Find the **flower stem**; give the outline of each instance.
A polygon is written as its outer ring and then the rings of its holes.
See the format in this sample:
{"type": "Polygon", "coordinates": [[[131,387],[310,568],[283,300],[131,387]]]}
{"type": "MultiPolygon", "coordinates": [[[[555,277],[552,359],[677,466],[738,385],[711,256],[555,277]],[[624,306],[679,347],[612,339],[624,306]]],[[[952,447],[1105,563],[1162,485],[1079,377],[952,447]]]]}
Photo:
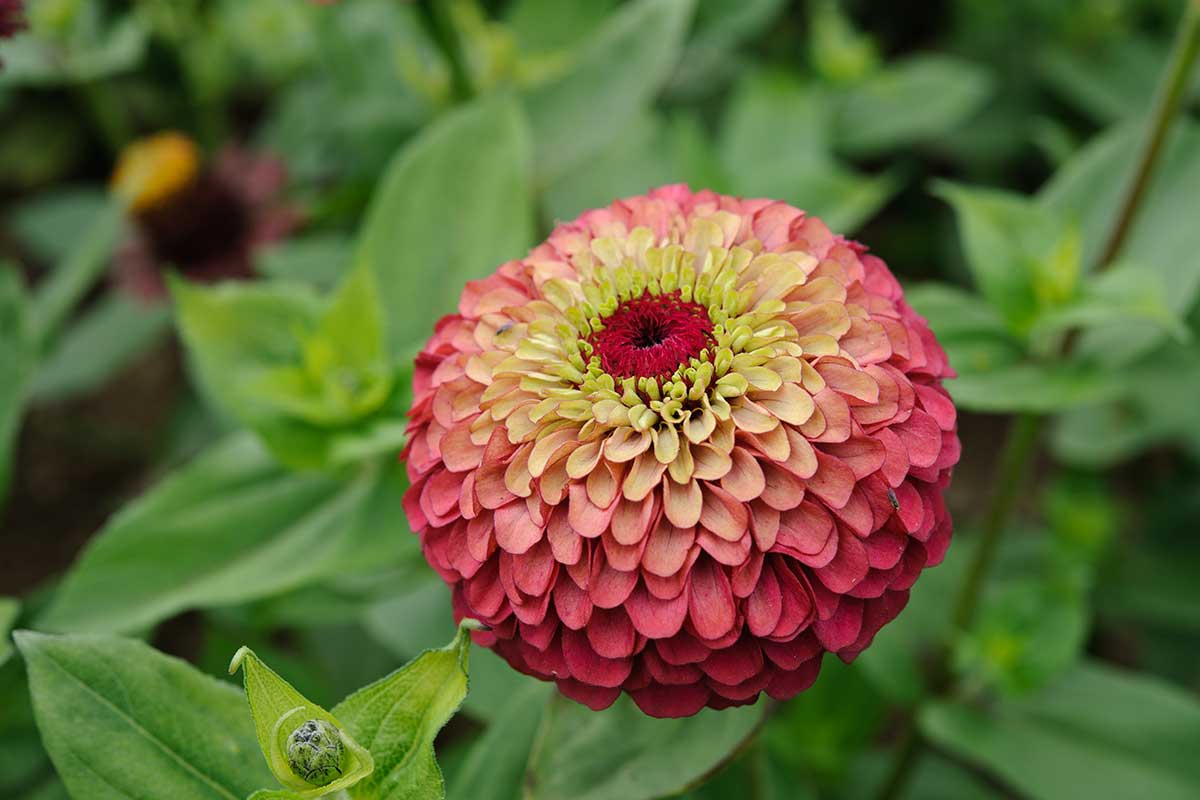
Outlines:
{"type": "Polygon", "coordinates": [[[959,633],[966,630],[973,621],[987,576],[995,557],[999,542],[1010,521],[1025,478],[1037,450],[1039,435],[1043,426],[1044,418],[1036,414],[1025,413],[1016,417],[1007,435],[993,484],[993,492],[982,522],[981,536],[953,607],[952,632],[959,633]]]}
{"type": "Polygon", "coordinates": [[[416,6],[420,20],[427,33],[439,49],[449,69],[454,100],[462,102],[471,99],[476,93],[465,59],[461,42],[445,0],[418,0],[416,6]]]}
{"type": "Polygon", "coordinates": [[[1143,200],[1167,134],[1176,115],[1198,54],[1200,54],[1200,0],[1188,0],[1168,63],[1158,86],[1150,118],[1151,122],[1139,153],[1136,170],[1125,191],[1097,266],[1101,270],[1111,263],[1119,254],[1143,200]]]}
{"type": "MultiPolygon", "coordinates": [[[[1144,143],[1139,153],[1133,177],[1126,188],[1096,269],[1105,269],[1121,251],[1146,194],[1165,140],[1200,51],[1200,0],[1188,0],[1171,55],[1160,82],[1144,143]]],[[[1044,420],[1039,414],[1018,415],[1009,431],[998,465],[993,494],[983,516],[981,538],[960,590],[953,610],[951,636],[968,629],[973,620],[1002,535],[1007,528],[1029,467],[1038,450],[1037,445],[1044,420]]],[[[878,795],[879,800],[894,800],[903,794],[924,750],[915,713],[909,716],[892,765],[878,795]]],[[[931,689],[936,695],[945,696],[955,689],[950,667],[952,648],[944,641],[937,650],[932,671],[931,689]]],[[[1059,354],[1066,357],[1073,348],[1075,337],[1067,336],[1059,354]]]]}

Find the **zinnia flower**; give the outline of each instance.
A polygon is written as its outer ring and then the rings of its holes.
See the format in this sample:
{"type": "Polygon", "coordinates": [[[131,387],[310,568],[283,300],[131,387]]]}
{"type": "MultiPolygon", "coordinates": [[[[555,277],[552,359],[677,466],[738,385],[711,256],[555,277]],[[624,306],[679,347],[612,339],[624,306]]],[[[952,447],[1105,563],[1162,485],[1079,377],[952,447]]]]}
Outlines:
{"type": "Polygon", "coordinates": [[[280,159],[232,145],[222,148],[206,166],[193,140],[178,132],[163,132],[135,142],[124,150],[111,180],[114,191],[126,198],[134,224],[132,235],[116,255],[117,281],[124,289],[150,300],[165,295],[164,269],[174,269],[191,280],[205,282],[252,277],[255,250],[288,235],[299,222],[299,213],[279,200],[287,179],[286,170],[280,159]]]}
{"type": "Polygon", "coordinates": [[[942,496],[959,453],[954,407],[940,381],[952,373],[926,322],[909,307],[885,262],[782,201],[741,199],[669,186],[592,211],[557,229],[524,259],[503,264],[491,277],[466,285],[457,313],[443,318],[417,359],[406,462],[411,482],[404,505],[429,562],[452,588],[456,618],[474,617],[492,628],[475,636],[524,673],[556,682],[563,693],[597,710],[625,691],[648,715],[671,716],[753,702],[761,691],[783,700],[812,685],[826,650],[849,662],[903,607],[921,569],[941,562],[952,532],[942,496]]]}

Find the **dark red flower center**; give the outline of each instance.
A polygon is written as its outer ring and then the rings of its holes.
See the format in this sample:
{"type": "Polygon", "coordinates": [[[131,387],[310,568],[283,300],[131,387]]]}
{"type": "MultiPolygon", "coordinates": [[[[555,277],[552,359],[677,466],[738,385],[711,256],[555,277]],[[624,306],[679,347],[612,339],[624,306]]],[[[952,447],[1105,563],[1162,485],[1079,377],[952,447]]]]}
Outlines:
{"type": "Polygon", "coordinates": [[[187,275],[210,266],[213,260],[228,259],[238,260],[244,256],[246,240],[251,227],[251,211],[240,194],[218,177],[206,174],[199,177],[187,188],[160,206],[143,212],[139,218],[158,263],[187,275]]]}
{"type": "Polygon", "coordinates": [[[620,304],[614,313],[604,320],[604,329],[589,336],[589,340],[606,373],[618,378],[635,377],[669,377],[680,367],[713,343],[711,322],[706,308],[698,303],[682,300],[678,292],[654,296],[648,293],[620,304]]]}

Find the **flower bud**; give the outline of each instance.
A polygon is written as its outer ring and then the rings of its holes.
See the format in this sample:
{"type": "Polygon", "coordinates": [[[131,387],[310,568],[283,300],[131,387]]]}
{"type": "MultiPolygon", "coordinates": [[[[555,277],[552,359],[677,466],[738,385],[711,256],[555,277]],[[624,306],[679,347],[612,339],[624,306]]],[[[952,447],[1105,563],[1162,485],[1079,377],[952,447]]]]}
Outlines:
{"type": "Polygon", "coordinates": [[[344,749],[340,733],[333,725],[321,720],[313,719],[305,722],[293,731],[287,740],[286,749],[288,764],[296,775],[314,786],[325,786],[343,774],[344,749]]]}

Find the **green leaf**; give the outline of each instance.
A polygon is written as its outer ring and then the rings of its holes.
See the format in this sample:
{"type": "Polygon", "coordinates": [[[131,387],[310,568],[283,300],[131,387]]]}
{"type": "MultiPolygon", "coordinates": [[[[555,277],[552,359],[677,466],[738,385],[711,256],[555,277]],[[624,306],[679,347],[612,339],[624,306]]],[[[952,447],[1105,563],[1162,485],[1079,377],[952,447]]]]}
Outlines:
{"type": "Polygon", "coordinates": [[[51,636],[26,631],[16,634],[17,645],[27,665],[34,709],[41,738],[71,796],[93,800],[128,800],[151,797],[179,800],[240,800],[271,779],[257,755],[253,728],[245,713],[241,692],[229,684],[205,676],[183,662],[160,653],[139,641],[95,636],[51,636]]]}
{"type": "MultiPolygon", "coordinates": [[[[710,97],[736,78],[745,67],[747,59],[739,48],[753,45],[754,38],[761,36],[783,17],[790,5],[785,0],[705,0],[697,5],[694,23],[684,52],[665,91],[673,99],[698,99],[710,97]]],[[[716,189],[714,185],[703,181],[692,185],[716,189]]]]}
{"type": "Polygon", "coordinates": [[[368,778],[376,767],[371,753],[366,750],[334,715],[303,697],[286,681],[267,666],[248,647],[242,647],[234,656],[228,669],[231,675],[242,669],[245,689],[259,746],[272,772],[278,780],[300,798],[312,798],[350,787],[368,778]],[[296,771],[288,760],[288,741],[294,731],[310,722],[320,722],[332,727],[343,748],[337,770],[341,777],[326,783],[311,783],[296,771]]]}
{"type": "Polygon", "coordinates": [[[587,209],[606,206],[615,199],[644,193],[649,187],[669,183],[681,177],[674,163],[671,135],[666,126],[657,116],[648,115],[631,120],[615,137],[610,146],[594,154],[588,161],[545,187],[544,202],[547,217],[556,220],[571,220],[587,209]]]}
{"type": "Polygon", "coordinates": [[[887,711],[886,701],[862,673],[861,668],[829,659],[822,666],[820,678],[811,688],[782,705],[765,729],[762,738],[770,754],[792,774],[813,775],[832,785],[842,784],[856,757],[866,750],[875,737],[887,711]]]}
{"type": "Polygon", "coordinates": [[[38,259],[47,263],[56,262],[65,257],[70,247],[76,241],[75,234],[101,215],[109,200],[104,192],[94,186],[74,186],[40,193],[16,207],[11,213],[9,223],[13,232],[27,250],[38,259]]]}
{"type": "Polygon", "coordinates": [[[1195,423],[1195,398],[1200,395],[1200,349],[1193,340],[1186,345],[1170,343],[1120,368],[1122,379],[1119,393],[1108,403],[1072,411],[1058,419],[1050,440],[1056,456],[1071,464],[1093,467],[1104,467],[1132,457],[1157,444],[1188,448],[1192,453],[1200,453],[1200,432],[1195,423]]]}
{"type": "Polygon", "coordinates": [[[962,374],[985,373],[1015,363],[1023,357],[1025,348],[1009,330],[997,311],[976,295],[948,284],[926,283],[910,287],[906,292],[906,299],[918,313],[925,317],[946,352],[952,367],[962,374]]]}
{"type": "MultiPolygon", "coordinates": [[[[474,800],[507,800],[521,796],[528,761],[547,709],[547,702],[555,690],[552,684],[530,679],[521,683],[504,697],[493,697],[499,703],[493,710],[493,719],[482,736],[472,743],[462,764],[449,780],[448,797],[468,797],[474,800]]],[[[472,673],[472,684],[477,680],[472,673]]]]}
{"type": "Polygon", "coordinates": [[[624,695],[610,709],[597,713],[555,694],[547,710],[525,777],[526,797],[532,800],[647,800],[680,792],[713,770],[736,751],[763,721],[764,704],[721,711],[705,710],[690,718],[658,719],[646,716],[624,695]]]}
{"type": "Polygon", "coordinates": [[[1081,654],[1089,628],[1089,615],[1082,587],[1068,582],[1029,578],[1005,582],[990,593],[970,631],[957,643],[955,656],[956,668],[967,675],[967,682],[998,687],[1001,691],[1013,695],[1024,694],[1041,687],[1073,665],[1081,654]]]}
{"type": "Polygon", "coordinates": [[[13,267],[0,263],[0,375],[6,376],[0,383],[0,508],[3,504],[10,477],[12,452],[23,414],[26,397],[26,387],[33,368],[34,336],[28,298],[21,277],[13,267]]]}
{"type": "Polygon", "coordinates": [[[52,87],[63,84],[93,81],[131,69],[141,60],[146,49],[147,33],[138,14],[126,14],[115,20],[107,19],[102,7],[91,3],[76,4],[68,13],[67,30],[43,30],[49,26],[41,24],[37,14],[41,6],[47,6],[49,15],[56,13],[56,4],[40,3],[31,10],[33,33],[0,42],[0,60],[5,63],[4,71],[0,73],[0,88],[25,86],[52,87]]]}
{"type": "Polygon", "coordinates": [[[386,316],[388,350],[395,355],[414,342],[426,340],[438,318],[455,310],[464,282],[486,276],[506,260],[523,256],[531,244],[533,224],[529,181],[531,156],[526,124],[513,99],[501,96],[479,101],[450,113],[430,125],[398,153],[380,182],[360,234],[356,259],[374,272],[386,316]]]}
{"type": "Polygon", "coordinates": [[[57,336],[62,326],[76,306],[93,287],[107,269],[116,246],[124,230],[124,211],[121,203],[114,198],[100,208],[83,229],[82,233],[66,251],[50,276],[39,285],[33,303],[33,316],[37,340],[43,347],[57,336]]]}
{"type": "Polygon", "coordinates": [[[394,514],[377,517],[373,510],[378,499],[397,504],[403,484],[402,469],[366,469],[347,481],[319,473],[290,473],[273,460],[253,438],[241,433],[219,443],[122,510],[89,545],[68,574],[39,623],[46,629],[103,632],[133,631],[190,608],[222,606],[265,597],[320,580],[360,561],[390,557],[389,548],[403,546],[404,523],[394,514]]]}
{"type": "Polygon", "coordinates": [[[617,0],[596,0],[583,4],[564,3],[559,0],[515,0],[508,9],[506,23],[516,38],[521,53],[525,54],[557,51],[574,46],[581,40],[593,33],[617,5],[617,0]]]}
{"type": "Polygon", "coordinates": [[[628,124],[646,109],[678,63],[696,0],[637,0],[614,13],[593,35],[575,51],[573,63],[562,74],[524,92],[537,150],[536,170],[542,183],[562,175],[612,141],[628,124]]]}
{"type": "Polygon", "coordinates": [[[858,156],[868,156],[946,135],[963,125],[984,103],[992,91],[992,81],[985,70],[972,62],[944,55],[923,54],[890,63],[845,92],[836,114],[836,140],[839,150],[858,156]]]}
{"type": "Polygon", "coordinates": [[[255,431],[282,462],[301,468],[334,466],[371,450],[360,440],[376,438],[378,426],[401,416],[402,395],[392,391],[395,376],[383,336],[382,310],[372,273],[364,265],[353,270],[328,303],[320,301],[309,288],[301,285],[229,283],[207,288],[173,281],[180,330],[202,388],[216,406],[255,431]]]}
{"type": "Polygon", "coordinates": [[[76,322],[68,326],[37,370],[30,387],[31,400],[38,402],[62,399],[95,389],[163,338],[170,328],[170,309],[164,304],[149,305],[120,294],[111,294],[83,313],[76,322]]]}
{"type": "Polygon", "coordinates": [[[20,601],[15,598],[7,597],[0,597],[0,668],[6,663],[13,651],[9,636],[20,613],[21,605],[20,601]]]}
{"type": "Polygon", "coordinates": [[[833,229],[842,232],[853,231],[881,207],[896,188],[895,178],[887,174],[871,177],[858,175],[833,159],[826,93],[814,86],[807,86],[782,73],[755,73],[740,82],[725,111],[718,144],[722,163],[734,194],[780,199],[819,215],[833,229]]]}
{"type": "Polygon", "coordinates": [[[968,410],[984,412],[1015,412],[1050,413],[1112,399],[1121,393],[1125,376],[1093,365],[1069,363],[1061,364],[1023,362],[1000,366],[988,372],[961,372],[957,378],[946,381],[946,385],[957,405],[968,410]]]}
{"type": "Polygon", "coordinates": [[[356,797],[368,797],[380,800],[418,800],[444,796],[443,779],[435,758],[433,744],[439,731],[458,709],[467,693],[470,631],[479,627],[472,620],[464,620],[452,642],[442,649],[426,651],[400,669],[349,696],[331,711],[347,725],[348,731],[369,748],[376,764],[376,771],[351,793],[356,797]]]}
{"type": "MultiPolygon", "coordinates": [[[[1024,337],[1034,323],[1042,304],[1038,276],[1045,273],[1045,263],[1060,255],[1064,237],[1072,236],[1060,218],[1026,197],[999,190],[962,186],[940,181],[934,185],[934,192],[953,206],[957,214],[966,260],[979,292],[1002,316],[1013,333],[1024,337]]],[[[1078,261],[1067,291],[1072,292],[1074,276],[1078,274],[1078,261]]]]}
{"type": "Polygon", "coordinates": [[[255,254],[255,268],[259,274],[278,280],[303,282],[321,289],[331,289],[339,283],[348,266],[353,260],[353,244],[346,236],[334,233],[325,233],[293,238],[273,244],[255,254]]]}
{"type": "Polygon", "coordinates": [[[301,336],[302,359],[299,364],[280,365],[269,369],[253,384],[252,392],[284,414],[318,426],[349,425],[379,409],[392,389],[392,374],[384,340],[383,320],[374,275],[361,265],[349,274],[312,331],[301,336]]]}
{"type": "MultiPolygon", "coordinates": [[[[405,581],[403,591],[373,604],[363,616],[363,625],[371,636],[397,658],[410,659],[424,650],[436,647],[444,639],[444,631],[453,624],[450,592],[441,580],[422,564],[421,573],[405,581]]],[[[539,681],[516,671],[491,650],[479,649],[471,657],[471,690],[464,703],[464,711],[476,719],[492,723],[497,721],[509,698],[531,684],[542,685],[539,681]]]]}
{"type": "Polygon", "coordinates": [[[1195,745],[1200,739],[1200,705],[1192,696],[1158,681],[1090,663],[1076,669],[1045,690],[1025,700],[1001,704],[989,713],[944,702],[927,707],[919,717],[921,730],[934,744],[999,776],[1022,794],[1052,800],[1085,797],[1152,797],[1158,800],[1195,798],[1200,781],[1200,764],[1195,757],[1195,745]]]}
{"type": "MultiPolygon", "coordinates": [[[[1180,222],[1179,210],[1193,207],[1196,186],[1200,181],[1200,126],[1182,120],[1167,138],[1154,174],[1119,257],[1122,261],[1139,265],[1158,276],[1156,282],[1168,288],[1167,300],[1170,311],[1183,317],[1195,306],[1200,293],[1200,226],[1180,222]]],[[[1140,121],[1113,128],[1098,138],[1061,169],[1039,195],[1039,206],[1056,214],[1069,214],[1081,221],[1084,264],[1095,265],[1134,165],[1143,134],[1140,121]]],[[[1080,340],[1078,353],[1122,364],[1130,362],[1162,341],[1162,327],[1157,323],[1123,321],[1089,333],[1080,340]]]]}
{"type": "Polygon", "coordinates": [[[1085,280],[1078,295],[1065,304],[1047,311],[1038,317],[1031,333],[1033,339],[1050,337],[1073,328],[1085,330],[1103,326],[1148,322],[1180,340],[1189,339],[1190,332],[1183,320],[1171,309],[1167,290],[1158,274],[1138,265],[1124,264],[1085,280]]]}

